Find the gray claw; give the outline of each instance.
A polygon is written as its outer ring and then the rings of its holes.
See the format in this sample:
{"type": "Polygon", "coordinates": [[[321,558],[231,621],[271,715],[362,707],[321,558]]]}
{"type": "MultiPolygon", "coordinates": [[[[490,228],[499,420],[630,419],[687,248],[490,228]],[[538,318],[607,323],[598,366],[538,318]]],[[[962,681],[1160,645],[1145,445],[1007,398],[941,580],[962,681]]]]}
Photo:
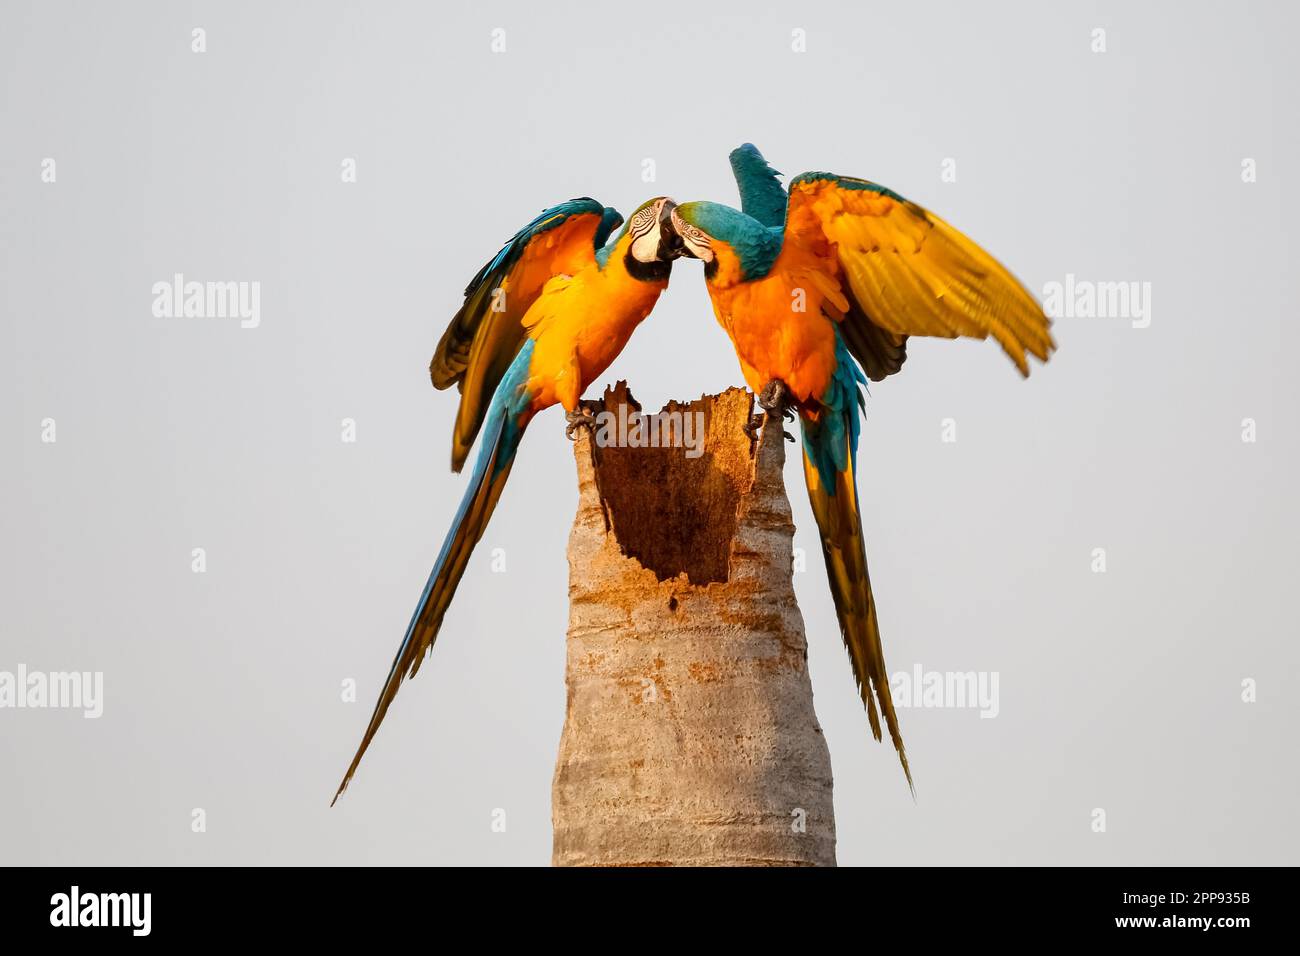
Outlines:
{"type": "Polygon", "coordinates": [[[594,418],[585,407],[580,406],[576,411],[566,412],[566,420],[567,424],[565,432],[566,437],[572,441],[577,441],[577,430],[582,427],[593,431],[596,423],[594,418]]]}
{"type": "Polygon", "coordinates": [[[773,379],[766,384],[758,395],[758,404],[769,412],[777,412],[784,409],[788,392],[787,387],[780,379],[773,379]]]}

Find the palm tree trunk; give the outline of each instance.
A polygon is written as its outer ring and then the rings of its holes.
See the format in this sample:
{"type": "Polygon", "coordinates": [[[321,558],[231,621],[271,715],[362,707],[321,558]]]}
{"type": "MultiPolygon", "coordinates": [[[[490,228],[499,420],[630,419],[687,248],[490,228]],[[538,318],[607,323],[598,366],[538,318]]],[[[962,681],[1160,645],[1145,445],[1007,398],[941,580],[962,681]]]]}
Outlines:
{"type": "MultiPolygon", "coordinates": [[[[666,409],[703,423],[703,453],[694,457],[681,447],[626,447],[583,432],[576,446],[580,502],[569,542],[570,606],[566,667],[567,707],[553,787],[554,865],[835,865],[830,755],[814,712],[803,624],[791,584],[793,524],[781,474],[785,453],[780,428],[767,426],[755,451],[742,430],[752,409],[750,393],[733,389],[687,405],[670,404],[666,409]]],[[[600,409],[632,419],[638,408],[622,383],[606,392],[600,409]]],[[[701,434],[679,428],[674,434],[688,440],[701,434]]]]}

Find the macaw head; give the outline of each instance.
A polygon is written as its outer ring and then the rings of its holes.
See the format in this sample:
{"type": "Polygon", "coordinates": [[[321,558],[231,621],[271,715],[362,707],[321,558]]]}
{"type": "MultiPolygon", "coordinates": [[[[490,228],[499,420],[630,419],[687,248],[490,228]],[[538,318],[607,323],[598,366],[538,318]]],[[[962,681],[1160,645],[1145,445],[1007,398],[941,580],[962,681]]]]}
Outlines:
{"type": "Polygon", "coordinates": [[[782,246],[781,230],[767,227],[748,215],[722,204],[699,201],[678,205],[670,214],[670,225],[680,238],[683,255],[704,261],[706,277],[714,278],[723,262],[735,267],[736,279],[742,281],[760,278],[770,270],[782,246]]]}
{"type": "Polygon", "coordinates": [[[668,263],[682,254],[680,242],[670,223],[670,216],[677,203],[669,197],[657,197],[645,202],[634,211],[628,222],[627,231],[631,238],[628,255],[638,263],[649,264],[657,262],[668,263]]]}
{"type": "Polygon", "coordinates": [[[657,197],[645,202],[634,211],[621,231],[597,252],[597,260],[603,270],[615,250],[619,249],[628,273],[635,278],[647,281],[666,280],[670,272],[672,260],[683,254],[679,237],[670,226],[670,215],[677,204],[670,197],[657,197]]]}

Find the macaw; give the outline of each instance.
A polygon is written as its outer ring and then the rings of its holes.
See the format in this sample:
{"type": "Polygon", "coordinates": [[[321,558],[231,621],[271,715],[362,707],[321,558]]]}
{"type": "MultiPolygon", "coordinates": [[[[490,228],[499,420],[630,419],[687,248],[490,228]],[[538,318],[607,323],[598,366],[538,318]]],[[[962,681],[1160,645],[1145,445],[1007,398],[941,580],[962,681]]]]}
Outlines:
{"type": "Polygon", "coordinates": [[[672,261],[680,252],[679,241],[667,223],[675,202],[660,196],[641,205],[616,235],[622,216],[590,198],[578,198],[547,209],[515,235],[476,275],[465,291],[465,300],[438,344],[430,366],[431,382],[441,390],[459,384],[461,397],[453,432],[452,467],[459,472],[478,434],[485,429],[477,464],[398,650],[359,747],[334,798],[335,802],[349,783],[405,677],[414,676],[435,639],[470,556],[483,533],[509,475],[525,429],[538,413],[558,403],[566,409],[567,434],[593,421],[580,402],[583,392],[614,361],[668,284],[672,261]]]}
{"type": "Polygon", "coordinates": [[[712,202],[685,202],[669,214],[688,256],[701,259],[715,315],[733,342],[745,380],[772,421],[788,411],[800,419],[805,482],[817,523],[842,636],[875,739],[881,740],[880,710],[910,786],[912,779],[888,684],[875,603],[868,574],[856,481],[862,387],[900,371],[909,336],[996,338],[1024,375],[1029,374],[1026,352],[1045,362],[1054,346],[1046,316],[1031,294],[989,254],[941,219],[883,186],[861,179],[820,172],[805,173],[790,180],[788,192],[757,149],[746,143],[730,155],[742,202],[742,211],[712,202]]]}

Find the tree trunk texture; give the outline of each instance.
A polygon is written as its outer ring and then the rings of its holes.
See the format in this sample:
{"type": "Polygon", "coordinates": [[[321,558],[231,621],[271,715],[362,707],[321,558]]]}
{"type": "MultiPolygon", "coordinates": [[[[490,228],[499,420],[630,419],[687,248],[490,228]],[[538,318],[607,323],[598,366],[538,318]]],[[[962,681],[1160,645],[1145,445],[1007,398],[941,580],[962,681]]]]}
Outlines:
{"type": "MultiPolygon", "coordinates": [[[[751,393],[735,389],[685,405],[671,403],[664,412],[703,413],[704,454],[691,458],[683,447],[621,447],[599,442],[585,429],[575,445],[580,501],[569,542],[570,602],[566,671],[567,705],[553,785],[554,866],[747,865],[835,865],[831,767],[827,745],[814,712],[803,621],[792,589],[792,517],[783,482],[784,444],[780,427],[765,427],[756,449],[742,431],[751,413],[751,393]]],[[[640,409],[620,382],[593,409],[635,416],[640,409]]]]}

